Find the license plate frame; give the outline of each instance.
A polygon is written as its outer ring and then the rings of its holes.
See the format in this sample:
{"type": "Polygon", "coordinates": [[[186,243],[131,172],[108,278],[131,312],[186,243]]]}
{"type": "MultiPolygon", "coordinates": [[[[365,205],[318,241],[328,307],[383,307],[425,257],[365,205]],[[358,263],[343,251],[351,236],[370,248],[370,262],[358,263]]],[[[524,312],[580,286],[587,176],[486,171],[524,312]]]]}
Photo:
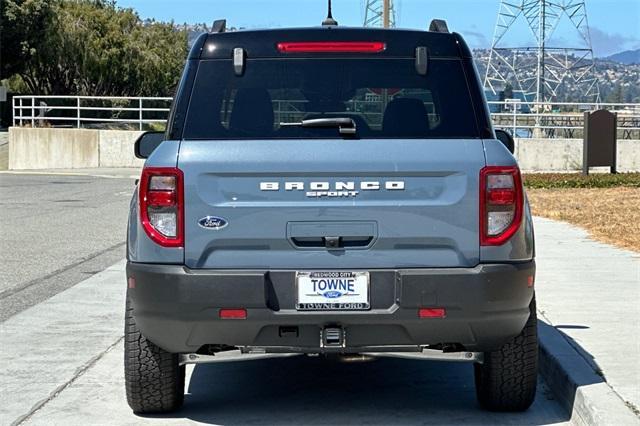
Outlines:
{"type": "Polygon", "coordinates": [[[295,308],[299,311],[363,311],[370,310],[370,275],[368,271],[297,271],[295,277],[295,308]],[[337,287],[334,289],[325,287],[330,285],[326,282],[326,286],[321,290],[318,288],[323,284],[319,283],[315,293],[310,287],[311,283],[311,279],[343,280],[343,283],[351,279],[355,280],[353,288],[354,292],[349,292],[347,283],[346,293],[341,292],[346,288],[341,286],[340,282],[332,284],[337,287]],[[330,298],[326,296],[327,293],[333,293],[330,298]],[[363,297],[362,292],[363,289],[367,292],[363,297]],[[310,281],[301,283],[301,281],[306,279],[310,281]],[[333,292],[343,293],[341,295],[337,295],[333,292]],[[302,295],[301,291],[306,291],[302,295]],[[331,299],[340,299],[335,301],[331,299]],[[361,282],[364,278],[365,282],[361,282]]]}

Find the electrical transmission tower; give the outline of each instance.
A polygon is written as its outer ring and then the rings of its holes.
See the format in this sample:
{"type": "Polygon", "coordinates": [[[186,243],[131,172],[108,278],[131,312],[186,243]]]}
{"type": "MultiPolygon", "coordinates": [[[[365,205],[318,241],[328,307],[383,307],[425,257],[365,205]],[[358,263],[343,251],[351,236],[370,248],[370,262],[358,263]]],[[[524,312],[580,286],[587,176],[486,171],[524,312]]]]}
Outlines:
{"type": "Polygon", "coordinates": [[[580,98],[573,101],[599,101],[599,88],[595,73],[595,65],[587,17],[585,0],[501,0],[498,16],[484,82],[485,89],[495,95],[510,85],[513,90],[522,94],[526,102],[546,102],[558,99],[559,92],[563,91],[565,95],[570,93],[580,98]],[[535,44],[522,46],[511,41],[512,29],[523,30],[522,24],[532,33],[535,44]],[[575,30],[573,35],[576,41],[568,42],[551,38],[561,21],[567,23],[575,30]]]}
{"type": "Polygon", "coordinates": [[[396,25],[396,15],[393,0],[366,0],[364,24],[365,27],[375,27],[394,28],[396,25]]]}

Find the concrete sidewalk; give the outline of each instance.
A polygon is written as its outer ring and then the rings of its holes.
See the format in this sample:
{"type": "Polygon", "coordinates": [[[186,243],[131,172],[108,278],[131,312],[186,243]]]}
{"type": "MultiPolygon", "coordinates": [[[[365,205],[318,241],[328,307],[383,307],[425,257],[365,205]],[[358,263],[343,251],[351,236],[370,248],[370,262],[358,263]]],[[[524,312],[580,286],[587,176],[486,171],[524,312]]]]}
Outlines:
{"type": "Polygon", "coordinates": [[[121,261],[116,264],[80,283],[0,323],[0,421],[0,425],[19,423],[46,405],[98,362],[108,351],[123,339],[123,310],[125,295],[125,262],[121,261]]]}
{"type": "MultiPolygon", "coordinates": [[[[540,218],[535,218],[537,261],[537,276],[536,283],[539,318],[552,325],[606,384],[613,394],[620,398],[631,412],[637,416],[640,401],[640,253],[619,249],[590,239],[585,230],[563,223],[540,218]]],[[[599,407],[585,407],[597,411],[599,407]]],[[[567,368],[576,363],[575,358],[567,368]]],[[[602,394],[602,389],[593,394],[602,394]]]]}

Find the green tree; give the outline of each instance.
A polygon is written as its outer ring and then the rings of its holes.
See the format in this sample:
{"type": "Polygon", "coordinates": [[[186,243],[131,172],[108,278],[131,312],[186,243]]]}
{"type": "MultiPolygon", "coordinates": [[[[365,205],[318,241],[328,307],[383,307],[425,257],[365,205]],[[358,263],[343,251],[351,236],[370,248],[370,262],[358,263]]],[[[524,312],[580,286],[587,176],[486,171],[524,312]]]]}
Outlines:
{"type": "Polygon", "coordinates": [[[54,3],[58,0],[49,1],[45,0],[0,0],[0,80],[24,73],[29,62],[40,54],[40,49],[44,47],[45,34],[51,23],[54,3]]]}
{"type": "MultiPolygon", "coordinates": [[[[187,53],[187,33],[170,23],[162,23],[151,21],[142,22],[132,9],[118,8],[114,0],[54,0],[49,2],[38,37],[29,39],[28,48],[22,48],[17,56],[12,51],[11,64],[6,75],[19,74],[31,93],[65,95],[156,96],[170,95],[179,78],[183,63],[187,53]]],[[[30,28],[36,13],[25,6],[37,0],[1,0],[7,3],[7,12],[15,11],[12,16],[21,16],[13,21],[30,28]]],[[[11,39],[26,32],[22,27],[9,30],[11,39]]]]}

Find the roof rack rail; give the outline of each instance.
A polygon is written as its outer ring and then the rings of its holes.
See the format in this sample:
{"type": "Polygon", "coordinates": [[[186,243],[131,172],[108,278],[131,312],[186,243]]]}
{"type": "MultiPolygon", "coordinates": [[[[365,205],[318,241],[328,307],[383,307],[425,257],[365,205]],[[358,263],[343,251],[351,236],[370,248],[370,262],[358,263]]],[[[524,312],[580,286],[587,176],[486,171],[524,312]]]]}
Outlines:
{"type": "Polygon", "coordinates": [[[222,19],[220,20],[216,20],[214,21],[212,26],[211,33],[224,33],[226,30],[226,19],[222,19]]]}
{"type": "Polygon", "coordinates": [[[447,33],[449,33],[449,30],[446,21],[441,19],[433,19],[430,24],[429,29],[430,32],[447,33]]]}

